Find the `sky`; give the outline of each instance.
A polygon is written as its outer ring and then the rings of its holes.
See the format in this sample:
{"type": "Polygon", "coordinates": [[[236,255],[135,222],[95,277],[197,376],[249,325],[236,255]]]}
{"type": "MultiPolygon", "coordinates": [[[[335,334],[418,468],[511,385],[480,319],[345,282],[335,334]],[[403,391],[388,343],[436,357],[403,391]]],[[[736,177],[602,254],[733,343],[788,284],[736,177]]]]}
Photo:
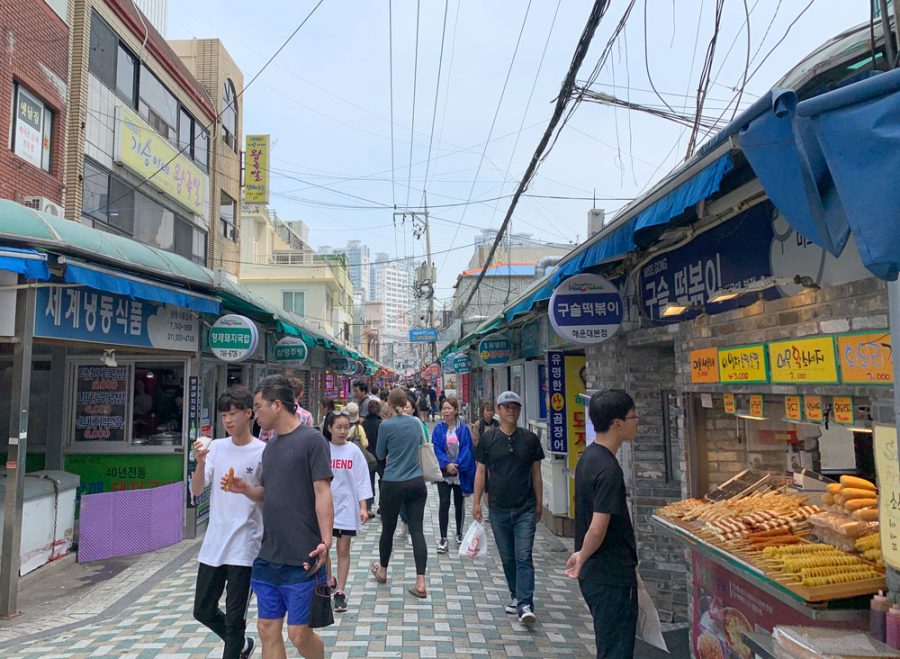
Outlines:
{"type": "MultiPolygon", "coordinates": [[[[466,269],[481,228],[498,228],[552,113],[554,103],[593,3],[586,0],[325,0],[285,49],[250,83],[317,3],[309,0],[263,0],[223,5],[219,0],[168,0],[168,39],[219,37],[244,74],[243,134],[271,134],[272,207],[282,219],[307,222],[312,246],[341,246],[356,238],[393,259],[424,261],[425,238],[415,238],[407,212],[422,213],[427,193],[433,261],[438,269],[437,308],[450,300],[458,273],[466,269]]],[[[586,238],[588,210],[601,207],[610,216],[684,160],[691,129],[647,113],[581,102],[529,187],[512,217],[511,232],[530,234],[535,241],[578,244],[586,238]]],[[[834,35],[868,20],[868,4],[860,0],[729,0],[723,3],[703,117],[727,123],[738,104],[744,109],[803,58],[834,35]]],[[[693,116],[701,71],[714,29],[717,0],[637,0],[592,88],[637,103],[693,116]]],[[[587,80],[628,7],[628,0],[611,0],[577,79],[587,80]]]]}

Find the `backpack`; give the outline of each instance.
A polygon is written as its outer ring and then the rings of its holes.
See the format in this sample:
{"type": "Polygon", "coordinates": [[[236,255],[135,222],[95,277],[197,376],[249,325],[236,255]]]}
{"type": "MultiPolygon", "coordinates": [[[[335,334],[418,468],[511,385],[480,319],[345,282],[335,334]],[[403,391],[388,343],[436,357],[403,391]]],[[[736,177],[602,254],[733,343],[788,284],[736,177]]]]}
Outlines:
{"type": "Polygon", "coordinates": [[[369,471],[372,472],[376,470],[377,466],[377,459],[370,451],[362,446],[362,439],[360,435],[360,424],[354,425],[349,438],[350,442],[357,446],[361,451],[366,460],[369,471]]]}

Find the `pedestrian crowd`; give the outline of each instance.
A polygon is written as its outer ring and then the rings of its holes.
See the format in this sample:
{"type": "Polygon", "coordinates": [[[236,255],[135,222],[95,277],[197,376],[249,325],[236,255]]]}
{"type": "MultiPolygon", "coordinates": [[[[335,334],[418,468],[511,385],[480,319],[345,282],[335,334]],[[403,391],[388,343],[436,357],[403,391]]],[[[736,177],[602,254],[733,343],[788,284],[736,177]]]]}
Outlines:
{"type": "MultiPolygon", "coordinates": [[[[321,427],[315,428],[312,415],[301,407],[302,381],[269,375],[252,392],[244,386],[231,386],[216,403],[227,436],[213,441],[202,437],[193,446],[196,468],[190,480],[194,497],[211,485],[209,525],[200,551],[193,615],[224,641],[224,659],[248,659],[255,651],[255,640],[247,634],[246,621],[251,589],[258,602],[258,635],[264,657],[285,657],[284,621],[289,641],[303,657],[324,657],[324,642],[314,630],[334,623],[333,613],[350,609],[347,586],[353,540],[374,517],[381,520],[377,559],[370,566],[371,577],[379,584],[388,583],[395,540],[411,543],[416,575],[407,592],[416,599],[428,599],[426,580],[428,553],[424,515],[430,483],[435,483],[439,501],[436,554],[445,554],[464,543],[465,499],[472,496],[472,516],[478,524],[489,522],[510,595],[505,611],[527,626],[537,622],[533,545],[543,506],[541,463],[545,456],[537,435],[518,426],[522,407],[520,394],[509,390],[480,408],[477,421],[470,428],[455,396],[438,397],[433,387],[379,389],[363,381],[353,383],[354,400],[342,406],[329,399],[320,401],[321,427]],[[430,432],[425,422],[440,417],[430,432]]],[[[568,560],[566,574],[576,580],[594,619],[598,657],[627,657],[632,655],[637,614],[636,552],[621,469],[614,455],[623,442],[635,439],[634,401],[624,392],[612,391],[593,396],[589,410],[598,438],[586,450],[576,470],[575,551],[568,560]]]]}

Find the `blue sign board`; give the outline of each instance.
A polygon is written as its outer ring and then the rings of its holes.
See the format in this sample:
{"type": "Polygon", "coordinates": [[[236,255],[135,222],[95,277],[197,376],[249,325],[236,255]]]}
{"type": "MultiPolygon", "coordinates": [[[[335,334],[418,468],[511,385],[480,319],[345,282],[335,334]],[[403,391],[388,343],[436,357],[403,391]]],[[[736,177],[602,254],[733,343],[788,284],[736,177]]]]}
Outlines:
{"type": "MultiPolygon", "coordinates": [[[[684,246],[653,258],[640,271],[641,315],[654,320],[677,322],[692,317],[690,313],[670,319],[662,318],[661,313],[669,303],[705,305],[714,292],[733,286],[745,286],[752,282],[775,275],[781,261],[787,274],[808,274],[800,270],[802,259],[790,256],[791,250],[779,250],[782,236],[775,236],[773,229],[773,208],[770,202],[764,202],[698,236],[684,246]]],[[[711,311],[719,312],[737,308],[741,301],[733,300],[715,304],[711,311]]],[[[781,296],[777,288],[770,288],[765,291],[765,297],[772,299],[781,296]]],[[[806,239],[790,231],[784,237],[794,241],[806,239]]]]}
{"type": "Polygon", "coordinates": [[[552,325],[557,334],[565,340],[580,344],[595,344],[606,340],[618,330],[624,314],[624,303],[616,287],[606,279],[598,275],[590,274],[580,274],[568,278],[558,285],[550,299],[548,313],[552,325]]]}
{"type": "Polygon", "coordinates": [[[409,342],[434,342],[438,340],[439,336],[438,330],[434,328],[415,328],[408,330],[409,342]]]}
{"type": "Polygon", "coordinates": [[[512,357],[512,344],[510,340],[501,334],[490,334],[482,339],[479,343],[478,348],[479,355],[483,363],[487,365],[502,365],[508,363],[512,357]]]}
{"type": "Polygon", "coordinates": [[[549,351],[547,355],[547,397],[549,404],[547,421],[548,429],[548,448],[551,453],[561,453],[565,454],[568,452],[567,429],[565,371],[565,357],[563,351],[549,351]]]}
{"type": "Polygon", "coordinates": [[[36,289],[35,327],[34,332],[35,337],[66,339],[74,341],[97,343],[109,346],[129,346],[188,351],[197,351],[199,344],[199,321],[196,314],[188,310],[145,300],[132,299],[126,296],[79,287],[59,287],[53,286],[36,289]]]}
{"type": "Polygon", "coordinates": [[[472,361],[470,356],[465,353],[454,353],[453,365],[452,367],[454,373],[463,374],[469,373],[472,369],[472,361]]]}

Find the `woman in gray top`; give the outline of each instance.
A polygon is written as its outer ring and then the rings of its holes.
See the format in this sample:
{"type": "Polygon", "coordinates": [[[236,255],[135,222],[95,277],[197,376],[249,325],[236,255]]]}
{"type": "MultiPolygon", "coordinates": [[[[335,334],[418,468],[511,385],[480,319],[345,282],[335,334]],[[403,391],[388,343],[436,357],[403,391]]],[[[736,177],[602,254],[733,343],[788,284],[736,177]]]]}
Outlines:
{"type": "Polygon", "coordinates": [[[423,530],[423,522],[427,491],[419,460],[419,448],[425,440],[422,425],[416,417],[403,413],[408,399],[401,388],[395,388],[390,393],[388,402],[395,415],[381,423],[379,429],[376,453],[379,460],[387,460],[381,483],[380,506],[382,517],[382,529],[379,544],[380,560],[372,564],[371,571],[380,584],[387,581],[387,570],[393,547],[393,540],[401,505],[405,503],[416,568],[416,584],[408,590],[413,595],[419,598],[426,598],[425,573],[427,558],[427,548],[423,530]]]}

